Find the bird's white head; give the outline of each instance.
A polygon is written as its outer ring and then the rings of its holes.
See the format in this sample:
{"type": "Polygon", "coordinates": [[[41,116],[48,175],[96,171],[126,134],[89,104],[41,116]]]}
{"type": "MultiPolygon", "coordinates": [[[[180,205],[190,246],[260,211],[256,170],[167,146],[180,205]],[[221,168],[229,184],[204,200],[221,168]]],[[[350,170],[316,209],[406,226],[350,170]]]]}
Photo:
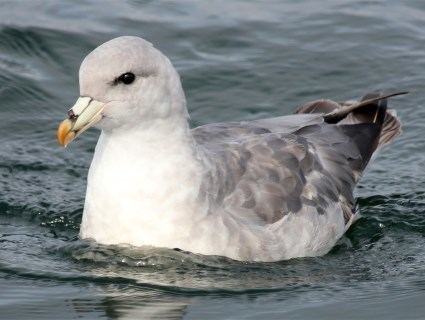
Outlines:
{"type": "Polygon", "coordinates": [[[187,113],[184,94],[178,74],[167,57],[165,56],[150,43],[139,37],[123,36],[111,40],[101,45],[87,55],[81,65],[79,73],[80,91],[80,97],[75,104],[68,112],[68,118],[61,123],[58,129],[57,135],[59,143],[65,146],[77,136],[90,127],[95,126],[103,130],[108,131],[137,126],[147,126],[158,120],[162,120],[172,117],[187,118],[187,113]]]}

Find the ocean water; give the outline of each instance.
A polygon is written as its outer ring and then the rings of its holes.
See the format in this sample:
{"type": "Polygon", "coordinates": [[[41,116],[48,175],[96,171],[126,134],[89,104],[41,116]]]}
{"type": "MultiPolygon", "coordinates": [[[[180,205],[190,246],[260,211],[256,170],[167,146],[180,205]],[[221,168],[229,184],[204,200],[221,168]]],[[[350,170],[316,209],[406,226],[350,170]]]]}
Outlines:
{"type": "Polygon", "coordinates": [[[390,319],[425,319],[425,60],[425,1],[372,0],[200,1],[45,1],[0,1],[0,319],[390,319]],[[327,256],[268,263],[243,263],[220,257],[209,257],[165,249],[102,246],[77,239],[85,192],[85,179],[99,132],[91,129],[66,149],[59,148],[55,139],[55,129],[78,96],[78,67],[85,55],[101,43],[119,35],[143,36],[169,56],[181,74],[193,125],[222,121],[255,119],[288,114],[304,102],[319,98],[342,100],[357,98],[369,91],[410,90],[410,95],[393,99],[390,103],[403,122],[404,134],[379,155],[370,166],[356,192],[362,217],[327,256]]]}

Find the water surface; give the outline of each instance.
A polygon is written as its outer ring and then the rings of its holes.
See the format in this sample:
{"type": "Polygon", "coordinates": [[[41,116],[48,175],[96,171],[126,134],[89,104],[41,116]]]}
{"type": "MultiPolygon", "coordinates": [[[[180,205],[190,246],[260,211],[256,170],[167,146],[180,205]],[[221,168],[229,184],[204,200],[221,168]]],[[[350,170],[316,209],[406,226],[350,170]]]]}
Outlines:
{"type": "Polygon", "coordinates": [[[282,319],[425,319],[425,140],[424,135],[425,5],[423,1],[376,0],[372,1],[337,0],[317,1],[189,1],[71,1],[2,1],[0,7],[0,319],[7,319],[282,319]],[[272,263],[242,263],[219,257],[210,257],[163,249],[100,246],[77,238],[85,192],[85,179],[98,135],[96,130],[88,131],[64,151],[55,142],[55,128],[78,96],[78,67],[85,55],[101,43],[119,35],[143,36],[169,56],[181,74],[193,125],[232,120],[247,120],[289,114],[302,103],[316,98],[351,99],[373,90],[411,90],[411,95],[391,101],[403,122],[404,134],[374,160],[357,191],[362,218],[327,256],[272,263]]]}

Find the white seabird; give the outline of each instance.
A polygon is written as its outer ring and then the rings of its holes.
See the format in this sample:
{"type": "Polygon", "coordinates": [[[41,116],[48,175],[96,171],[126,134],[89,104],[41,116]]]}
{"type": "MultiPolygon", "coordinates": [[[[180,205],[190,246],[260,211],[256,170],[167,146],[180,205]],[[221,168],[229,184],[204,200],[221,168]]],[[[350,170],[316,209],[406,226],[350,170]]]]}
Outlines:
{"type": "Polygon", "coordinates": [[[79,71],[80,97],[58,129],[58,141],[65,146],[90,126],[95,126],[102,130],[89,171],[85,203],[80,233],[81,238],[90,238],[102,244],[119,244],[176,248],[207,255],[220,255],[239,260],[258,261],[273,261],[305,256],[323,255],[331,249],[352,223],[356,216],[353,190],[375,150],[382,145],[391,141],[400,133],[400,124],[394,113],[388,112],[386,98],[390,96],[368,95],[359,102],[338,103],[328,100],[317,100],[304,105],[293,115],[253,121],[211,124],[189,129],[185,97],[178,74],[167,57],[145,40],[127,36],[114,39],[103,44],[90,53],[83,61],[79,71]]]}

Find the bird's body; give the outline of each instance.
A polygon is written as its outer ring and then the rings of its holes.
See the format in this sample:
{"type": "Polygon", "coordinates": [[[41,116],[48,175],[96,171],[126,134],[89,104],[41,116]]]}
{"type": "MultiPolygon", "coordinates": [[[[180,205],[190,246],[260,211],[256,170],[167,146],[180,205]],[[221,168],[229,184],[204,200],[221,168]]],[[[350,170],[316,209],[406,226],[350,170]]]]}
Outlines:
{"type": "MultiPolygon", "coordinates": [[[[196,253],[227,256],[234,259],[256,261],[273,261],[296,257],[326,254],[356,218],[353,190],[374,151],[381,145],[390,141],[400,133],[400,125],[396,117],[386,111],[386,101],[378,96],[366,97],[364,102],[340,104],[327,100],[320,100],[305,105],[294,115],[254,121],[212,124],[190,129],[188,123],[184,96],[177,73],[166,58],[140,38],[123,37],[108,42],[91,53],[80,68],[80,81],[82,94],[102,103],[81,126],[85,128],[96,119],[102,131],[90,169],[81,232],[81,238],[91,238],[103,244],[123,244],[178,248],[196,253]],[[102,77],[86,76],[97,68],[93,61],[101,60],[112,52],[116,55],[130,53],[129,62],[112,68],[116,76],[134,69],[148,57],[153,60],[145,62],[150,67],[139,72],[142,82],[121,86],[115,95],[123,97],[126,89],[133,85],[144,92],[143,100],[128,93],[132,100],[127,103],[101,91],[96,84],[102,77]],[[118,45],[131,47],[119,49],[118,45]]],[[[74,105],[73,122],[91,106],[89,101],[86,106],[74,105]]],[[[72,137],[80,133],[77,128],[74,132],[72,137]]]]}

